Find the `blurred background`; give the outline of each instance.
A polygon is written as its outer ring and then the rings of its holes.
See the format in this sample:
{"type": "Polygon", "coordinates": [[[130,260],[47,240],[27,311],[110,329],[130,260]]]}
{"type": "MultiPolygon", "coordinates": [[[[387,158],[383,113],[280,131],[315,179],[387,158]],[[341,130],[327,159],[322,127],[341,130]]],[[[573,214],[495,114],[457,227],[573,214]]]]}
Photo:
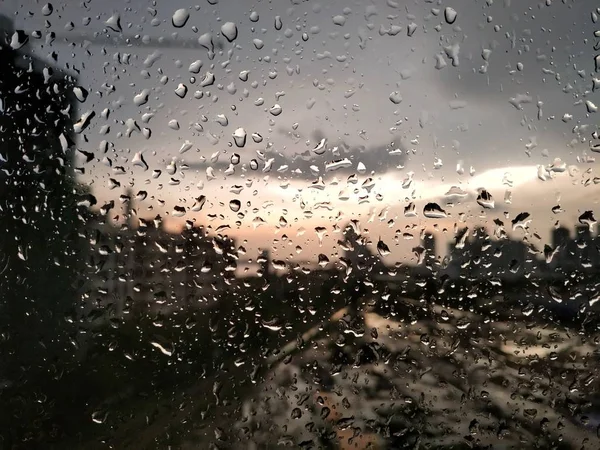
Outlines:
{"type": "Polygon", "coordinates": [[[600,247],[596,219],[599,197],[596,155],[600,150],[596,119],[600,64],[597,22],[600,11],[585,1],[341,1],[174,2],[113,0],[53,3],[4,1],[0,6],[0,227],[4,232],[0,242],[0,447],[7,448],[598,448],[600,419],[596,389],[600,247]]]}

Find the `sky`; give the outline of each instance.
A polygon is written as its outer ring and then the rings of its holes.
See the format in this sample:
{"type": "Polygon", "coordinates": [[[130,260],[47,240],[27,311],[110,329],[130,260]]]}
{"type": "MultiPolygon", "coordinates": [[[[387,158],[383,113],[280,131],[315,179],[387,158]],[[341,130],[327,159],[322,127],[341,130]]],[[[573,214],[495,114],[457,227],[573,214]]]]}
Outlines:
{"type": "Polygon", "coordinates": [[[531,213],[529,240],[536,231],[544,243],[556,221],[571,227],[585,210],[599,212],[598,165],[591,150],[600,101],[594,89],[595,68],[594,4],[584,0],[521,1],[499,0],[256,1],[208,0],[158,2],[109,0],[46,2],[3,1],[0,12],[12,16],[17,30],[55,32],[54,42],[32,38],[28,49],[45,59],[55,51],[56,65],[78,71],[79,84],[89,93],[79,107],[79,115],[94,110],[95,116],[77,138],[77,148],[95,155],[87,164],[79,153],[75,165],[86,170],[79,180],[89,185],[101,204],[118,198],[128,188],[149,193],[147,198],[134,204],[139,216],[162,215],[173,231],[189,219],[217,228],[223,225],[249,249],[270,248],[280,256],[314,260],[317,253],[335,254],[339,231],[350,219],[358,219],[375,244],[380,237],[392,248],[391,259],[410,258],[423,228],[452,238],[455,226],[486,224],[499,217],[508,225],[519,212],[531,213]],[[422,208],[433,201],[446,211],[446,218],[427,218],[422,208]],[[494,209],[483,208],[476,200],[481,188],[494,198],[494,209]],[[343,168],[327,172],[326,163],[340,160],[343,168]],[[207,200],[200,212],[192,206],[202,194],[207,200]],[[245,146],[237,147],[234,137],[246,133],[245,146]],[[413,202],[417,215],[407,217],[404,209],[413,202]],[[325,228],[321,247],[315,227],[325,228]],[[161,45],[128,44],[148,40],[161,45]],[[551,212],[558,203],[564,212],[551,212]],[[180,218],[175,206],[186,209],[180,218]],[[250,169],[255,159],[259,169],[250,169]]]}

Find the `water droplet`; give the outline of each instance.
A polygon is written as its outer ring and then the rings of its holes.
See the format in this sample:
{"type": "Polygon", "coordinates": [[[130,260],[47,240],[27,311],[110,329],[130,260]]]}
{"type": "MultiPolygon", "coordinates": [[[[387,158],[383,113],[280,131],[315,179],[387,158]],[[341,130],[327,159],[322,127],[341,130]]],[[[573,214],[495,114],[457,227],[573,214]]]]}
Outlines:
{"type": "Polygon", "coordinates": [[[377,250],[382,257],[384,257],[390,254],[391,253],[389,247],[380,238],[377,244],[377,250]]]}
{"type": "Polygon", "coordinates": [[[227,42],[232,42],[237,38],[238,34],[238,30],[236,24],[232,22],[227,22],[221,26],[221,34],[229,41],[227,42]]]}
{"type": "Polygon", "coordinates": [[[18,50],[21,48],[28,42],[29,38],[25,33],[25,32],[21,30],[16,30],[12,35],[10,45],[13,50],[18,50]]]}
{"type": "Polygon", "coordinates": [[[424,216],[428,218],[432,218],[437,219],[444,218],[447,216],[445,211],[436,203],[430,202],[432,203],[427,203],[424,207],[423,212],[424,216]]]}
{"type": "Polygon", "coordinates": [[[151,345],[156,348],[162,353],[167,356],[172,356],[174,350],[172,346],[165,344],[158,343],[153,341],[154,342],[150,342],[151,345]]]}
{"type": "Polygon", "coordinates": [[[255,38],[254,40],[253,38],[253,43],[256,49],[260,50],[261,49],[264,47],[264,42],[261,40],[257,38],[255,38]]]}
{"type": "Polygon", "coordinates": [[[533,100],[531,96],[526,94],[518,94],[514,97],[509,99],[509,103],[515,107],[516,109],[521,110],[523,109],[522,105],[532,103],[533,100]]]}
{"type": "Polygon", "coordinates": [[[579,216],[578,220],[580,224],[584,225],[588,225],[589,229],[593,232],[594,227],[596,223],[597,223],[592,210],[588,210],[579,216]]]}
{"type": "Polygon", "coordinates": [[[193,212],[197,212],[201,210],[206,202],[206,197],[203,195],[202,195],[195,199],[195,202],[191,209],[193,212]]]}
{"type": "Polygon", "coordinates": [[[42,8],[42,15],[45,16],[49,16],[52,14],[53,10],[53,5],[50,3],[46,3],[42,8]]]}
{"type": "Polygon", "coordinates": [[[457,17],[457,13],[456,10],[451,7],[446,7],[444,11],[444,15],[445,19],[448,24],[452,24],[456,21],[457,17]]]}
{"type": "Polygon", "coordinates": [[[282,110],[282,108],[279,104],[275,104],[275,105],[271,107],[269,111],[273,116],[277,116],[281,114],[282,110]]]}
{"type": "Polygon", "coordinates": [[[411,22],[407,27],[407,36],[412,37],[417,28],[417,24],[413,22],[411,22]]]}
{"type": "Polygon", "coordinates": [[[172,25],[177,28],[180,28],[185,26],[190,16],[188,11],[185,9],[178,9],[173,13],[172,20],[172,25]]]}
{"type": "Polygon", "coordinates": [[[92,118],[95,116],[95,112],[93,110],[89,110],[81,116],[79,120],[73,125],[73,129],[76,134],[80,134],[81,132],[85,130],[90,123],[92,118]]]}
{"type": "Polygon", "coordinates": [[[447,65],[443,55],[441,54],[436,54],[435,57],[435,68],[438,70],[440,70],[446,67],[447,65]]]}
{"type": "Polygon", "coordinates": [[[196,60],[190,64],[189,69],[188,67],[189,72],[196,74],[199,73],[200,70],[203,65],[203,62],[200,60],[196,60]]]}
{"type": "Polygon", "coordinates": [[[459,329],[465,329],[469,327],[471,323],[468,318],[463,318],[465,317],[458,319],[456,323],[456,327],[459,329]]]}
{"type": "Polygon", "coordinates": [[[336,160],[325,164],[325,170],[326,172],[338,170],[339,169],[348,168],[352,166],[352,162],[347,158],[343,158],[345,159],[336,160]]]}
{"type": "Polygon", "coordinates": [[[122,30],[120,22],[120,17],[119,13],[114,13],[105,23],[106,26],[110,29],[117,32],[121,32],[122,30]]]}
{"type": "Polygon", "coordinates": [[[186,152],[190,149],[191,149],[193,144],[190,141],[186,140],[182,145],[179,151],[180,154],[182,154],[186,152]]]}
{"type": "Polygon", "coordinates": [[[252,11],[249,17],[250,21],[255,22],[257,22],[259,19],[259,15],[256,11],[252,11]]]}
{"type": "Polygon", "coordinates": [[[318,257],[318,262],[319,266],[324,267],[325,267],[329,264],[330,260],[329,259],[326,255],[323,254],[319,254],[318,257]]]}
{"type": "Polygon", "coordinates": [[[478,195],[477,199],[477,203],[481,206],[485,208],[493,209],[495,204],[495,203],[490,193],[484,189],[481,189],[478,195]]]}
{"type": "Polygon", "coordinates": [[[548,166],[548,170],[553,172],[560,173],[565,172],[567,169],[567,164],[564,162],[559,158],[555,158],[552,164],[548,166]]]}
{"type": "Polygon", "coordinates": [[[237,91],[237,89],[234,83],[235,82],[231,82],[228,86],[227,84],[227,92],[232,95],[234,95],[237,91]]]}
{"type": "Polygon", "coordinates": [[[228,118],[223,114],[217,114],[215,121],[222,126],[227,126],[229,122],[228,123],[228,118]]]}
{"type": "Polygon", "coordinates": [[[514,232],[517,228],[521,228],[525,229],[528,226],[532,219],[530,219],[530,214],[527,212],[521,212],[511,221],[513,230],[514,232]]]}
{"type": "Polygon", "coordinates": [[[315,148],[313,150],[314,153],[318,155],[322,155],[326,150],[326,146],[327,142],[326,138],[322,138],[315,148]]]}
{"type": "MultiPolygon", "coordinates": [[[[282,326],[279,324],[279,320],[277,318],[270,320],[264,320],[261,322],[263,326],[264,327],[272,331],[277,331],[281,330],[282,326]]],[[[285,263],[284,261],[280,261],[274,260],[272,263],[273,267],[277,270],[284,270],[285,268],[285,263]]]]}
{"type": "Polygon", "coordinates": [[[108,413],[107,411],[96,411],[94,412],[93,412],[91,417],[93,422],[99,424],[105,423],[108,413]]]}
{"type": "Polygon", "coordinates": [[[540,180],[545,181],[550,178],[552,176],[548,169],[542,165],[538,165],[537,175],[540,180]]]}
{"type": "Polygon", "coordinates": [[[415,217],[417,216],[415,203],[410,202],[404,209],[404,213],[405,217],[415,217]]]}
{"type": "Polygon", "coordinates": [[[234,212],[238,212],[241,208],[241,203],[238,199],[234,199],[229,202],[229,208],[234,212]]]}
{"type": "Polygon", "coordinates": [[[132,165],[142,167],[145,172],[149,168],[147,164],[144,159],[143,154],[142,152],[137,152],[132,159],[132,165]]]}
{"type": "Polygon", "coordinates": [[[139,107],[147,103],[150,92],[150,90],[148,89],[144,89],[139,94],[135,95],[133,100],[134,104],[135,105],[139,107]]]}
{"type": "Polygon", "coordinates": [[[210,72],[206,72],[206,73],[201,82],[200,81],[200,86],[202,87],[206,87],[211,85],[214,84],[215,80],[215,78],[214,74],[210,72]]]}
{"type": "Polygon", "coordinates": [[[214,56],[214,46],[212,36],[213,35],[209,32],[202,34],[198,39],[198,43],[208,51],[209,59],[212,59],[214,56]]]}
{"type": "Polygon", "coordinates": [[[186,96],[187,92],[187,87],[182,83],[180,83],[174,92],[179,98],[183,98],[186,96]]]}
{"type": "Polygon", "coordinates": [[[252,138],[255,143],[259,143],[262,142],[263,138],[262,137],[259,133],[253,133],[252,136],[252,138]]]}
{"type": "Polygon", "coordinates": [[[585,104],[587,109],[588,113],[595,113],[598,111],[598,107],[592,102],[590,100],[586,100],[585,104]]]}
{"type": "Polygon", "coordinates": [[[452,45],[444,47],[444,51],[445,51],[447,57],[452,61],[452,65],[455,67],[459,66],[459,59],[460,45],[457,43],[452,44],[452,45]]]}
{"type": "Polygon", "coordinates": [[[81,86],[77,86],[73,88],[73,92],[78,101],[82,103],[86,100],[88,95],[88,91],[82,87],[81,86]]]}
{"type": "Polygon", "coordinates": [[[332,20],[335,25],[342,26],[344,25],[346,21],[346,17],[342,15],[335,15],[337,16],[333,16],[332,20]]]}
{"type": "Polygon", "coordinates": [[[242,128],[237,128],[233,134],[233,136],[236,146],[240,148],[244,147],[246,143],[247,135],[246,131],[242,128]]]}
{"type": "Polygon", "coordinates": [[[282,21],[281,16],[278,15],[275,17],[274,26],[276,30],[281,30],[282,28],[282,21]]]}
{"type": "Polygon", "coordinates": [[[468,192],[464,191],[464,190],[457,186],[453,186],[444,194],[446,197],[453,198],[464,198],[468,196],[468,192]]]}
{"type": "Polygon", "coordinates": [[[176,173],[177,169],[177,168],[175,160],[173,160],[167,165],[166,170],[169,175],[173,175],[176,173]]]}
{"type": "Polygon", "coordinates": [[[214,170],[212,167],[207,167],[206,172],[206,177],[208,181],[214,180],[216,177],[214,170]]]}
{"type": "Polygon", "coordinates": [[[389,96],[389,100],[394,104],[400,104],[402,101],[402,97],[398,91],[393,91],[389,96]]]}

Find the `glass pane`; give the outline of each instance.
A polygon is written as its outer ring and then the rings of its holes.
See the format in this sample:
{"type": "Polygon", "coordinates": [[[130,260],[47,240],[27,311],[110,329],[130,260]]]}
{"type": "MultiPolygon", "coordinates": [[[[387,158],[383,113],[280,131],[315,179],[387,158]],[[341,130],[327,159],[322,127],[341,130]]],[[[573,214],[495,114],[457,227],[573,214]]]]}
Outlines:
{"type": "Polygon", "coordinates": [[[600,448],[598,381],[600,239],[597,230],[600,139],[597,120],[600,61],[599,8],[591,2],[573,0],[243,1],[214,0],[46,2],[5,0],[0,10],[0,448],[268,449],[277,447],[339,449],[456,448],[600,448]]]}

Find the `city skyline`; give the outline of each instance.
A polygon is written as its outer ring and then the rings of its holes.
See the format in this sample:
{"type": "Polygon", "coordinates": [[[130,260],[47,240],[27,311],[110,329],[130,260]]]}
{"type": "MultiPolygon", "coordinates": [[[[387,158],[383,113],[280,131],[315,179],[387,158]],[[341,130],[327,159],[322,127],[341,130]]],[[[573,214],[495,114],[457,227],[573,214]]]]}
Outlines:
{"type": "MultiPolygon", "coordinates": [[[[529,261],[551,267],[559,267],[561,259],[570,259],[569,264],[584,262],[579,253],[593,254],[600,251],[600,234],[596,223],[580,223],[570,229],[564,226],[553,227],[549,232],[552,237],[551,242],[539,247],[525,239],[513,239],[506,231],[504,222],[495,221],[493,230],[484,226],[458,228],[452,238],[440,239],[442,232],[421,230],[411,247],[412,259],[407,263],[402,258],[394,260],[390,246],[380,238],[374,241],[368,232],[363,232],[359,221],[351,220],[340,228],[340,235],[335,245],[337,249],[336,258],[329,260],[331,256],[323,253],[315,254],[313,258],[291,257],[279,259],[270,248],[263,248],[254,253],[248,251],[244,242],[216,231],[202,224],[188,221],[184,231],[174,233],[164,226],[164,222],[159,215],[149,221],[141,219],[137,224],[130,201],[125,203],[127,221],[116,223],[101,214],[90,211],[84,222],[93,230],[102,230],[109,240],[117,240],[129,245],[134,253],[138,240],[148,241],[144,246],[148,252],[155,245],[162,251],[159,241],[184,242],[195,243],[206,249],[215,250],[218,242],[231,242],[230,253],[238,264],[257,264],[263,266],[263,271],[271,273],[284,273],[292,267],[339,268],[340,259],[348,259],[348,254],[355,254],[351,259],[360,260],[367,266],[375,261],[381,261],[382,267],[391,268],[399,263],[409,266],[431,265],[432,274],[446,262],[455,263],[458,258],[464,261],[475,257],[470,253],[478,247],[477,253],[485,254],[488,249],[504,250],[507,257],[519,259],[521,264],[526,259],[523,253],[529,253],[529,261]],[[355,248],[345,246],[349,239],[354,239],[363,255],[356,257],[355,248]],[[279,267],[264,268],[265,259],[279,267]]],[[[226,260],[218,254],[212,255],[212,262],[221,266],[226,260]]]]}

